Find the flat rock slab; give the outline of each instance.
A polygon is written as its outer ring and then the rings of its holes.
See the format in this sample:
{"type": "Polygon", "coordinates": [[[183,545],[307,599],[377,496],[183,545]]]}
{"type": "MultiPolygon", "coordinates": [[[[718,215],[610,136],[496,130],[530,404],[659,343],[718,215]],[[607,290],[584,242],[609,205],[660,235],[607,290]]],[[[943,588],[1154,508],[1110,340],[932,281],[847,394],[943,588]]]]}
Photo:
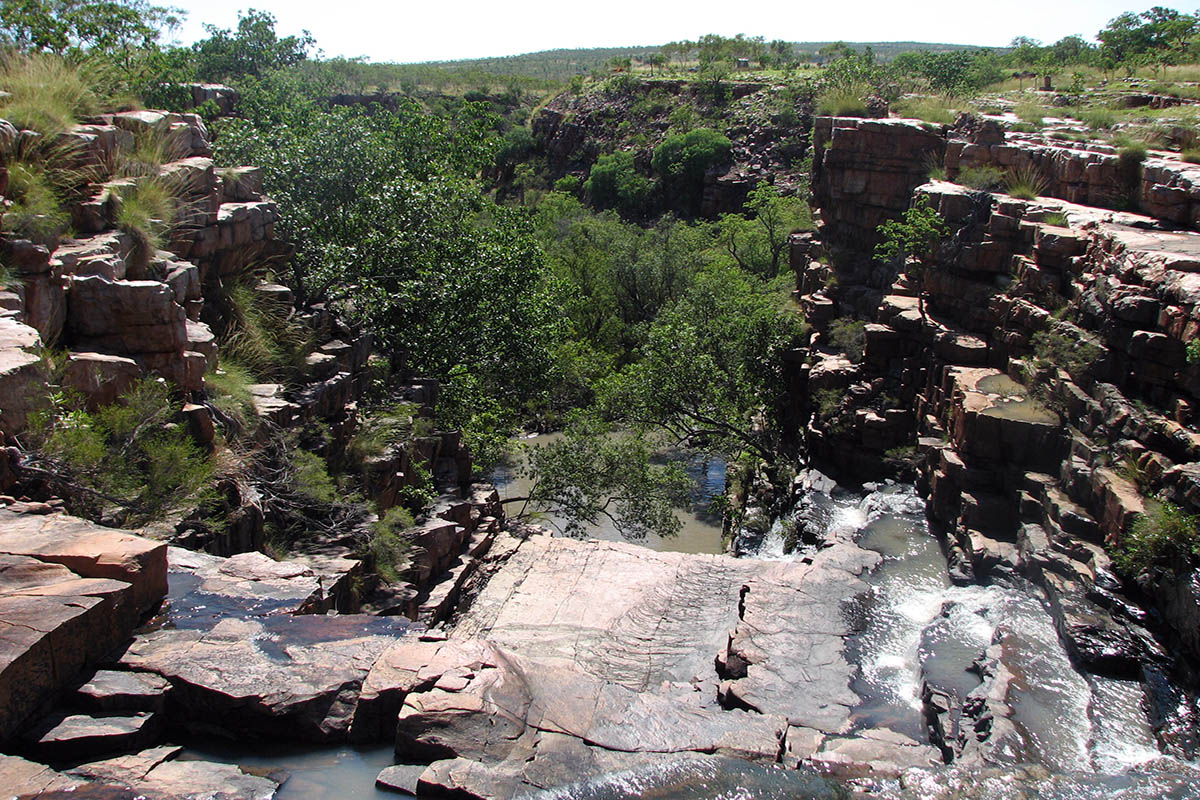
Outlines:
{"type": "Polygon", "coordinates": [[[280,783],[272,778],[245,773],[235,765],[195,760],[174,760],[182,750],[177,747],[160,747],[129,755],[82,765],[70,771],[71,776],[130,789],[140,796],[151,798],[175,798],[179,800],[222,800],[226,798],[241,800],[271,800],[275,795],[280,783]]]}
{"type": "Polygon", "coordinates": [[[53,716],[35,727],[30,748],[35,756],[50,762],[70,762],[116,752],[137,750],[153,743],[161,727],[159,718],[152,713],[140,712],[126,716],[91,716],[80,714],[53,716]]]}
{"type": "Polygon", "coordinates": [[[427,769],[427,765],[420,765],[398,764],[384,769],[377,776],[375,784],[377,788],[413,796],[418,795],[418,785],[422,775],[427,769]]]}
{"type": "Polygon", "coordinates": [[[452,631],[455,638],[485,638],[500,647],[550,664],[575,666],[599,678],[642,691],[667,683],[688,684],[698,680],[715,680],[714,658],[727,644],[728,633],[737,622],[743,586],[754,577],[773,576],[786,584],[802,577],[804,566],[790,562],[764,562],[723,556],[657,552],[632,544],[533,536],[524,541],[490,581],[452,631]]]}
{"type": "Polygon", "coordinates": [[[49,563],[30,556],[0,553],[0,698],[0,740],[14,736],[20,726],[51,694],[68,686],[85,666],[107,656],[130,636],[139,616],[133,597],[133,586],[127,582],[104,578],[82,578],[61,564],[49,563]]]}
{"type": "Polygon", "coordinates": [[[95,673],[90,680],[77,691],[73,699],[75,703],[89,709],[107,711],[162,711],[165,705],[166,696],[170,689],[170,683],[160,676],[152,673],[108,670],[102,670],[95,673]]]}
{"type": "Polygon", "coordinates": [[[357,615],[325,616],[304,615],[222,620],[209,630],[166,629],[138,636],[122,658],[122,667],[156,673],[173,683],[173,703],[182,709],[185,720],[215,724],[233,731],[253,731],[290,739],[333,741],[345,738],[362,683],[378,656],[406,632],[408,620],[357,615]]]}
{"type": "Polygon", "coordinates": [[[0,797],[8,798],[15,796],[31,795],[35,796],[44,792],[70,790],[80,785],[82,781],[56,771],[45,765],[14,756],[0,754],[0,797]]]}
{"type": "Polygon", "coordinates": [[[124,531],[101,527],[85,520],[61,514],[45,515],[17,514],[0,509],[0,553],[29,556],[45,562],[61,564],[82,577],[116,579],[133,585],[133,600],[139,610],[144,612],[156,606],[167,593],[167,549],[165,544],[149,540],[124,531]]]}

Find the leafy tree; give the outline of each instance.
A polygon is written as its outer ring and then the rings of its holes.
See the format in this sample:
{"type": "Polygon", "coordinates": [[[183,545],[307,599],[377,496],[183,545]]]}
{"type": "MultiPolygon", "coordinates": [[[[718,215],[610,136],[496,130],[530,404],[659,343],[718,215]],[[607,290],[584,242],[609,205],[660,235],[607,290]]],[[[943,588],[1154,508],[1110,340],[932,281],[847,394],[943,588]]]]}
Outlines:
{"type": "Polygon", "coordinates": [[[693,482],[679,463],[654,464],[655,441],[638,432],[615,433],[611,426],[594,415],[575,415],[561,440],[533,448],[529,454],[529,468],[533,481],[527,497],[505,498],[505,504],[524,502],[516,516],[524,515],[526,509],[543,510],[553,509],[567,520],[566,533],[583,537],[587,525],[595,525],[607,517],[627,539],[641,539],[652,533],[662,536],[675,536],[682,525],[672,510],[688,501],[693,482]]]}
{"type": "Polygon", "coordinates": [[[306,30],[298,36],[278,37],[275,31],[276,18],[268,12],[251,9],[244,15],[240,14],[236,30],[222,29],[212,25],[204,26],[210,37],[194,44],[197,76],[204,81],[235,81],[246,76],[263,77],[268,71],[294,65],[305,60],[316,41],[306,30]]]}
{"type": "Polygon", "coordinates": [[[636,171],[633,154],[627,151],[618,151],[608,155],[601,156],[593,166],[585,183],[585,189],[594,205],[600,209],[616,209],[626,217],[637,217],[644,213],[653,188],[651,181],[636,171]]]}
{"type": "Polygon", "coordinates": [[[795,231],[811,227],[811,213],[805,201],[797,196],[781,196],[774,186],[763,182],[751,191],[746,206],[753,216],[749,218],[738,214],[727,214],[722,217],[719,224],[720,244],[742,269],[765,279],[774,278],[786,267],[785,254],[789,235],[795,231]]]}
{"type": "Polygon", "coordinates": [[[665,187],[675,194],[686,208],[694,211],[698,207],[705,176],[711,168],[728,161],[732,150],[732,143],[726,136],[712,129],[700,128],[683,134],[669,136],[654,150],[651,162],[653,169],[662,177],[665,187]]]}
{"type": "Polygon", "coordinates": [[[902,266],[919,285],[918,296],[919,309],[922,319],[926,319],[926,293],[924,289],[924,271],[932,265],[938,246],[948,234],[948,224],[932,206],[927,197],[923,197],[910,207],[899,220],[889,220],[878,227],[877,231],[881,238],[875,249],[875,257],[882,262],[902,266]]]}
{"type": "Polygon", "coordinates": [[[162,30],[180,23],[179,10],[151,4],[145,0],[6,0],[0,6],[0,41],[25,50],[36,50],[65,54],[73,51],[109,54],[126,49],[155,47],[162,30]]]}
{"type": "Polygon", "coordinates": [[[805,326],[788,299],[785,278],[766,284],[732,266],[714,265],[701,270],[679,302],[661,313],[650,326],[639,358],[606,386],[602,400],[613,415],[632,424],[665,429],[678,442],[733,456],[746,451],[771,462],[782,452],[786,436],[778,421],[787,395],[788,377],[785,354],[802,344],[805,326]]]}

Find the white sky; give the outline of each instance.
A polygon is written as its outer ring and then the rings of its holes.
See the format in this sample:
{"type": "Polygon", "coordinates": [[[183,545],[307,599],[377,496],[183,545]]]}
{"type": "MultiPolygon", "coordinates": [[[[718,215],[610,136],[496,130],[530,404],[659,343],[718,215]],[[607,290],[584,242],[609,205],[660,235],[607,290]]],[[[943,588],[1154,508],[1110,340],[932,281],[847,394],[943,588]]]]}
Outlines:
{"type": "Polygon", "coordinates": [[[276,29],[281,36],[309,29],[326,56],[365,56],[374,61],[412,62],[512,55],[546,49],[651,45],[713,33],[729,36],[740,34],[792,41],[922,41],[1002,46],[1020,34],[1050,42],[1075,33],[1090,39],[1112,18],[1125,11],[1140,11],[1168,3],[1131,0],[1009,0],[1005,2],[868,0],[772,0],[661,2],[654,0],[606,0],[592,4],[565,0],[397,0],[390,2],[346,0],[158,0],[163,4],[183,8],[189,17],[175,38],[185,45],[205,36],[203,22],[230,29],[236,25],[238,12],[251,7],[272,12],[278,20],[276,29]]]}

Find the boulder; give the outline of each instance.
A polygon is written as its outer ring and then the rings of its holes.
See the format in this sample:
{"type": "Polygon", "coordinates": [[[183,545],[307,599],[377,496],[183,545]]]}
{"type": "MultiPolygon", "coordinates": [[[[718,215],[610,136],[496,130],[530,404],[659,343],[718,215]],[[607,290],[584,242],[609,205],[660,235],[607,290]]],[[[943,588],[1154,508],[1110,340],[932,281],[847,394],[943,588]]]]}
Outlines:
{"type": "Polygon", "coordinates": [[[12,436],[23,431],[31,413],[48,406],[49,398],[46,388],[46,370],[38,351],[42,343],[37,330],[8,317],[0,317],[0,434],[12,436]]]}

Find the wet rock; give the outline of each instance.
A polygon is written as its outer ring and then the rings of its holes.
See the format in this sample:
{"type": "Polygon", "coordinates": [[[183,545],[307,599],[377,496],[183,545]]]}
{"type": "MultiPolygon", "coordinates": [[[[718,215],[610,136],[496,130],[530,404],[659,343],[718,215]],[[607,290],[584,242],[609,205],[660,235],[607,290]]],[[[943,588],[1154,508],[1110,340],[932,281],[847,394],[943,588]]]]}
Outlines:
{"type": "Polygon", "coordinates": [[[231,731],[253,731],[289,739],[331,741],[344,740],[357,703],[360,686],[377,658],[407,626],[392,619],[356,615],[326,616],[284,616],[244,619],[224,618],[208,630],[167,629],[137,637],[120,662],[124,667],[158,673],[173,683],[173,704],[184,711],[186,721],[211,723],[231,731]]]}

